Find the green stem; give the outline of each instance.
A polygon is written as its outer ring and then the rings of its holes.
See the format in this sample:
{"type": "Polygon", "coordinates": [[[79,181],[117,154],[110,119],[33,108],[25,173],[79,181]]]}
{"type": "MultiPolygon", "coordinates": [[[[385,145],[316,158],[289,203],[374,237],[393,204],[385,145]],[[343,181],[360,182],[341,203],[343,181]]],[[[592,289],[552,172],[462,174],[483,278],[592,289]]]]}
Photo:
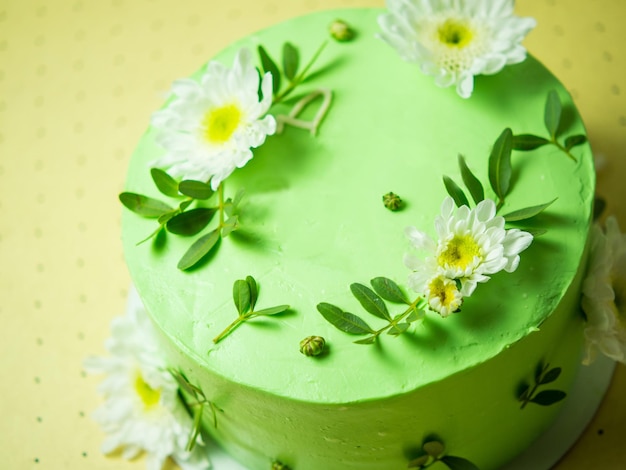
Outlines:
{"type": "Polygon", "coordinates": [[[381,334],[387,330],[398,325],[405,318],[412,312],[416,310],[418,304],[422,299],[421,297],[417,297],[409,306],[406,311],[399,315],[395,317],[390,321],[388,325],[374,332],[374,336],[378,337],[381,334]]]}
{"type": "Polygon", "coordinates": [[[563,146],[555,139],[554,138],[551,142],[567,155],[570,158],[575,162],[577,162],[577,159],[571,154],[569,150],[568,150],[563,146]]]}
{"type": "Polygon", "coordinates": [[[244,315],[240,316],[232,322],[217,336],[213,339],[213,343],[216,344],[225,337],[233,330],[249,318],[249,313],[244,315]]]}
{"type": "Polygon", "coordinates": [[[297,75],[287,88],[273,98],[272,105],[277,104],[287,97],[295,88],[303,82],[306,77],[306,74],[310,68],[317,59],[329,41],[324,41],[314,54],[305,67],[301,73],[297,75]]]}

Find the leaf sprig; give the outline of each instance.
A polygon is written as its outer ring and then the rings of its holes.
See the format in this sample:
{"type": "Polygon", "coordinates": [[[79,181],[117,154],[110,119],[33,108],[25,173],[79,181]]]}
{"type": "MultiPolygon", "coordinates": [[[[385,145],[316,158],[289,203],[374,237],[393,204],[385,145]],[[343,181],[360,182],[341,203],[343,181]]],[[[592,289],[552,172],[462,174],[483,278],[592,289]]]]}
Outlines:
{"type": "Polygon", "coordinates": [[[284,100],[289,95],[307,78],[307,74],[326,46],[328,41],[324,41],[300,72],[300,56],[299,49],[290,42],[284,42],[282,49],[282,71],[263,46],[259,45],[257,49],[261,64],[263,73],[271,72],[273,81],[273,100],[272,104],[277,104],[284,100]],[[289,83],[281,90],[282,81],[283,77],[289,83]]]}
{"type": "Polygon", "coordinates": [[[442,463],[452,470],[478,470],[478,467],[468,460],[464,458],[450,455],[445,455],[445,446],[441,441],[435,440],[427,440],[422,446],[421,453],[409,462],[408,468],[412,468],[425,469],[438,462],[442,463]]]}
{"type": "Polygon", "coordinates": [[[180,372],[170,368],[170,373],[176,381],[179,387],[179,395],[183,404],[193,419],[193,425],[186,446],[186,451],[191,452],[195,446],[198,436],[200,432],[201,420],[205,406],[209,406],[211,410],[213,418],[213,425],[217,429],[217,417],[216,410],[223,411],[216,407],[214,403],[208,400],[200,388],[190,383],[186,377],[180,372]]]}
{"type": "Polygon", "coordinates": [[[233,301],[238,312],[238,316],[229,326],[213,339],[214,344],[219,342],[241,324],[251,319],[261,316],[271,316],[282,313],[289,309],[290,305],[280,305],[255,311],[259,291],[257,281],[251,276],[247,276],[245,280],[236,280],[233,286],[233,301]]]}
{"type": "Polygon", "coordinates": [[[523,384],[518,393],[518,399],[521,403],[521,409],[524,409],[528,403],[532,403],[543,406],[548,406],[556,403],[562,400],[567,396],[566,392],[554,389],[544,390],[537,393],[537,389],[541,386],[551,383],[557,380],[561,373],[561,368],[557,367],[551,368],[549,364],[539,364],[535,372],[534,379],[534,383],[532,387],[527,384],[523,384]]]}
{"type": "MultiPolygon", "coordinates": [[[[511,168],[512,132],[507,127],[495,142],[489,158],[489,180],[491,187],[498,199],[496,207],[499,211],[505,203],[505,199],[511,189],[511,168]]],[[[476,205],[485,199],[484,187],[480,181],[469,168],[463,156],[459,154],[458,162],[462,179],[464,184],[472,198],[476,205]]],[[[555,202],[556,198],[549,202],[512,211],[502,216],[506,222],[518,222],[530,219],[538,215],[555,202]]],[[[470,203],[464,191],[452,178],[444,176],[443,181],[448,193],[454,200],[457,206],[465,205],[469,207],[470,203]]]]}
{"type": "Polygon", "coordinates": [[[558,94],[555,90],[551,90],[548,95],[545,106],[544,113],[544,123],[549,135],[547,138],[531,134],[521,134],[513,136],[513,147],[515,150],[528,151],[536,149],[545,145],[554,145],[566,154],[570,158],[574,161],[577,161],[576,157],[571,153],[572,149],[587,142],[587,137],[581,134],[577,135],[572,135],[565,138],[562,144],[559,142],[560,132],[562,125],[562,105],[558,94]]]}
{"type": "Polygon", "coordinates": [[[326,320],[341,331],[354,335],[367,336],[354,342],[358,344],[373,344],[382,333],[386,332],[390,335],[397,336],[403,333],[409,328],[410,324],[424,317],[425,300],[421,297],[411,302],[395,282],[385,277],[377,277],[370,281],[372,289],[360,283],[354,283],[349,286],[353,295],[367,312],[387,322],[385,326],[376,330],[369,326],[363,319],[356,315],[342,310],[341,308],[329,303],[321,303],[317,305],[317,309],[326,320]],[[385,301],[397,304],[404,304],[408,307],[402,312],[393,316],[389,312],[385,301]]]}
{"type": "Polygon", "coordinates": [[[218,223],[214,229],[198,238],[185,253],[178,263],[178,269],[186,270],[194,266],[217,245],[220,239],[227,236],[239,227],[238,207],[244,192],[240,190],[233,199],[229,198],[224,201],[224,186],[222,182],[217,190],[217,204],[211,207],[197,206],[190,209],[193,203],[200,201],[205,204],[214,197],[214,192],[209,183],[192,180],[185,180],[178,182],[163,170],[153,167],[150,171],[153,182],[161,194],[179,200],[178,204],[173,208],[169,203],[147,196],[130,192],[122,192],[119,196],[121,203],[131,211],[143,217],[157,219],[158,228],[137,244],[140,244],[166,232],[182,236],[193,236],[198,234],[206,228],[218,213],[218,223]]]}

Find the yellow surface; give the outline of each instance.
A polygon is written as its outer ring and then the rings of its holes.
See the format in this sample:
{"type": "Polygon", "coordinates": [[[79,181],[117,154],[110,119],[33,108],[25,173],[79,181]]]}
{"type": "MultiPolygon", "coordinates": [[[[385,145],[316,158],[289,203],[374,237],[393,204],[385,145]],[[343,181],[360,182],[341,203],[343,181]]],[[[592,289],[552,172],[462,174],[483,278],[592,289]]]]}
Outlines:
{"type": "MultiPolygon", "coordinates": [[[[0,383],[0,469],[145,469],[143,461],[127,463],[118,457],[104,458],[98,449],[104,435],[88,415],[101,403],[95,387],[101,378],[86,376],[81,363],[88,354],[103,355],[111,318],[123,312],[129,278],[123,261],[120,239],[120,206],[116,197],[123,184],[128,159],[151,114],[161,104],[172,80],[188,75],[225,45],[258,29],[302,13],[335,7],[382,6],[382,0],[227,0],[0,0],[0,325],[0,356],[3,362],[0,383]]],[[[623,23],[626,7],[624,0],[528,0],[517,2],[520,15],[536,17],[538,25],[526,42],[528,49],[548,66],[572,92],[586,122],[594,151],[604,163],[598,179],[598,189],[626,230],[626,162],[626,34],[623,23]]],[[[626,367],[620,365],[599,413],[577,445],[556,468],[562,470],[626,468],[626,367]]]]}

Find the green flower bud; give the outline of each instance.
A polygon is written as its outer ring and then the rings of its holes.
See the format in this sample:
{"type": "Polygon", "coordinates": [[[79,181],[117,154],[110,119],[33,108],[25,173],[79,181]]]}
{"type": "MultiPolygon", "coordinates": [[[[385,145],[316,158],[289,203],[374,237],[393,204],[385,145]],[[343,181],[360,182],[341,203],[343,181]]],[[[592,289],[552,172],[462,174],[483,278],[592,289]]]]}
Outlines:
{"type": "Polygon", "coordinates": [[[345,22],[341,20],[336,20],[330,24],[329,30],[332,37],[336,40],[340,42],[347,42],[352,40],[355,36],[355,31],[345,22]]]}
{"type": "Polygon", "coordinates": [[[383,196],[383,203],[386,208],[392,211],[397,211],[401,208],[403,203],[400,197],[392,192],[389,192],[383,196]]]}
{"type": "Polygon", "coordinates": [[[325,346],[325,338],[318,336],[309,336],[300,341],[300,352],[307,356],[317,356],[321,354],[324,350],[325,346]]]}

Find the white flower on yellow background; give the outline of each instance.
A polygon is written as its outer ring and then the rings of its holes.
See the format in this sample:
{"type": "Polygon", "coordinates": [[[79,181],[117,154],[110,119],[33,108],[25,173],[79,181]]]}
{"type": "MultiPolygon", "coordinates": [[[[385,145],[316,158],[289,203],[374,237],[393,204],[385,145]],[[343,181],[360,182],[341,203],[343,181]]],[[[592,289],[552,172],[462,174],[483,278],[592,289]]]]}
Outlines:
{"type": "Polygon", "coordinates": [[[174,82],[171,91],[173,98],[167,106],[153,115],[152,124],[158,131],[157,142],[166,149],[166,154],[155,164],[169,169],[172,176],[205,181],[210,179],[213,190],[237,168],[243,167],[253,156],[252,149],[263,144],[267,136],[276,132],[276,122],[273,116],[266,114],[272,103],[272,76],[268,72],[261,78],[253,64],[250,51],[244,48],[238,52],[230,69],[216,61],[209,62],[205,71],[198,81],[183,79],[174,82]],[[262,98],[258,98],[260,82],[262,98]]]}
{"type": "Polygon", "coordinates": [[[475,75],[497,73],[506,65],[522,62],[526,56],[526,50],[520,43],[537,22],[531,18],[521,18],[514,15],[514,0],[386,0],[388,12],[379,17],[379,24],[382,30],[380,37],[397,50],[402,59],[419,65],[423,73],[434,76],[437,85],[443,87],[455,85],[458,94],[467,99],[473,92],[475,75]]]}
{"type": "Polygon", "coordinates": [[[626,363],[626,235],[621,233],[617,221],[613,216],[606,219],[606,228],[604,232],[597,223],[592,229],[589,265],[586,278],[583,284],[583,293],[582,306],[587,318],[587,325],[585,331],[587,346],[587,354],[583,362],[588,364],[593,361],[598,351],[614,360],[626,363]]]}
{"type": "Polygon", "coordinates": [[[452,198],[448,197],[442,202],[441,213],[436,218],[434,223],[438,238],[437,242],[431,239],[427,234],[412,227],[406,228],[406,234],[415,249],[428,253],[425,259],[410,255],[405,257],[405,265],[412,270],[408,282],[410,287],[417,292],[426,293],[430,291],[444,292],[444,298],[460,306],[460,300],[452,297],[448,293],[453,294],[452,284],[446,283],[432,284],[435,279],[446,279],[460,282],[459,295],[466,297],[472,295],[478,283],[489,281],[490,276],[501,271],[512,272],[517,269],[520,259],[519,254],[529,246],[532,241],[532,234],[516,229],[505,230],[504,225],[504,218],[496,215],[496,207],[494,202],[488,199],[481,202],[473,209],[463,206],[457,208],[452,198]]]}
{"type": "Polygon", "coordinates": [[[190,417],[178,397],[178,386],[161,359],[152,324],[141,307],[129,309],[126,316],[115,318],[112,322],[112,336],[106,341],[106,346],[111,355],[107,357],[90,357],[85,362],[85,368],[90,372],[107,374],[99,389],[106,401],[92,415],[107,435],[101,450],[106,454],[119,450],[124,458],[131,459],[145,451],[147,470],[160,470],[169,456],[184,470],[207,470],[210,464],[198,445],[189,453],[185,449],[193,425],[190,417]]]}

